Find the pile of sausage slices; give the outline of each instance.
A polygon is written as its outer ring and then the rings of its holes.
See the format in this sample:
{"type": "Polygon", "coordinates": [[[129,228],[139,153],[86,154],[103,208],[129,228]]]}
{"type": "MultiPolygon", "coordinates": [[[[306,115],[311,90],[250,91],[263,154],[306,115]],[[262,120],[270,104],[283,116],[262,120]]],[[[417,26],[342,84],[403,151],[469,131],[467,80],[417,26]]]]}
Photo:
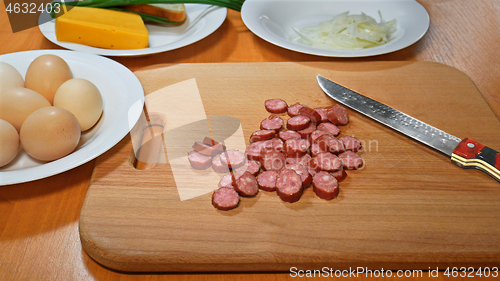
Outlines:
{"type": "Polygon", "coordinates": [[[193,146],[194,150],[187,155],[193,169],[208,169],[211,165],[215,172],[224,174],[212,196],[212,205],[219,210],[229,210],[237,207],[241,196],[249,197],[254,196],[258,193],[259,189],[270,192],[276,191],[281,200],[292,203],[299,200],[305,188],[312,184],[314,193],[322,199],[330,200],[336,197],[339,192],[338,182],[342,181],[347,175],[345,170],[355,170],[363,167],[363,160],[357,153],[361,147],[361,143],[357,138],[350,136],[337,137],[340,133],[339,125],[344,125],[349,122],[348,113],[344,107],[337,105],[325,108],[311,108],[305,105],[297,103],[290,106],[283,100],[279,99],[265,100],[265,109],[272,114],[261,122],[259,131],[252,133],[250,137],[250,144],[244,153],[237,150],[228,150],[221,144],[209,138],[205,138],[202,142],[196,142],[193,146]],[[286,112],[290,118],[285,121],[282,117],[286,112]]]}

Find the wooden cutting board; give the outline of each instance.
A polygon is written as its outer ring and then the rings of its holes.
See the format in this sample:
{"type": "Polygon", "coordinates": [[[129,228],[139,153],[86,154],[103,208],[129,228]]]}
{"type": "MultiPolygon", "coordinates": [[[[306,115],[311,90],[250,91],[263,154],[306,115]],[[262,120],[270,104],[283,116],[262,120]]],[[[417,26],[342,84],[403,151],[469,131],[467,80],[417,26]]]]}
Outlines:
{"type": "MultiPolygon", "coordinates": [[[[364,267],[372,269],[433,269],[448,266],[479,266],[498,265],[500,261],[500,184],[480,171],[459,169],[445,156],[350,110],[350,123],[342,128],[342,135],[353,135],[365,143],[362,153],[366,166],[361,170],[349,172],[346,180],[340,184],[340,194],[335,200],[327,201],[317,198],[311,187],[306,189],[299,202],[283,203],[276,194],[262,191],[254,198],[242,198],[239,207],[230,211],[218,211],[211,204],[211,191],[217,187],[209,170],[193,174],[207,191],[205,195],[183,197],[180,184],[176,184],[170,164],[163,161],[179,151],[164,149],[156,167],[148,170],[138,170],[133,167],[134,151],[129,135],[108,152],[99,157],[80,217],[80,233],[83,246],[89,255],[104,266],[123,271],[287,271],[292,267],[305,270],[326,267],[337,269],[364,267]]],[[[168,95],[168,100],[154,104],[171,112],[188,112],[182,117],[170,116],[166,123],[190,121],[192,111],[198,116],[232,116],[241,122],[241,127],[247,146],[249,136],[268,115],[263,106],[265,99],[281,98],[292,104],[298,102],[314,107],[327,106],[334,104],[319,88],[314,75],[319,74],[391,106],[460,138],[469,137],[493,148],[500,149],[500,123],[470,79],[460,71],[441,64],[426,62],[316,62],[312,63],[264,63],[186,64],[156,66],[136,72],[147,94],[168,95]]]]}

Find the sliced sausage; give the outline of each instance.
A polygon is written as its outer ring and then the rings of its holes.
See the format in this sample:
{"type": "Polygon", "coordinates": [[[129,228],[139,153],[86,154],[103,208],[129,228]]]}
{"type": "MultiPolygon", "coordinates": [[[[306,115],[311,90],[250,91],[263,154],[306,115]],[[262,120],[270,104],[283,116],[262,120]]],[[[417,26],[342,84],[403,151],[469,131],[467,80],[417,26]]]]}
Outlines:
{"type": "Polygon", "coordinates": [[[257,160],[255,161],[260,161],[261,156],[265,151],[273,149],[272,144],[272,142],[266,141],[260,141],[252,143],[247,147],[247,148],[245,153],[248,159],[257,160]]]}
{"type": "Polygon", "coordinates": [[[294,117],[300,114],[299,113],[300,108],[304,107],[308,107],[305,105],[303,105],[299,103],[297,103],[290,106],[289,105],[287,112],[290,117],[294,117]]]}
{"type": "Polygon", "coordinates": [[[221,187],[234,188],[233,184],[233,180],[232,175],[228,173],[222,177],[221,178],[218,184],[218,187],[221,187]]]}
{"type": "Polygon", "coordinates": [[[286,164],[300,164],[306,167],[309,166],[309,163],[311,159],[311,156],[308,154],[303,155],[305,156],[299,157],[287,157],[286,160],[286,164]]]}
{"type": "Polygon", "coordinates": [[[209,137],[205,137],[203,141],[204,144],[210,145],[214,147],[214,149],[220,152],[222,152],[226,150],[226,147],[222,144],[216,141],[209,137]]]}
{"type": "Polygon", "coordinates": [[[316,130],[311,134],[310,139],[313,142],[321,136],[326,134],[330,134],[331,135],[330,133],[326,131],[320,130],[316,129],[318,130],[316,130]]]}
{"type": "Polygon", "coordinates": [[[336,154],[337,154],[341,153],[345,151],[345,148],[342,142],[341,142],[330,134],[325,134],[316,139],[316,140],[313,142],[318,144],[321,150],[330,152],[336,154]]]}
{"type": "Polygon", "coordinates": [[[258,192],[258,184],[256,179],[255,176],[250,173],[251,172],[246,171],[243,175],[236,179],[236,183],[234,186],[234,190],[240,194],[242,196],[255,196],[258,192]]]}
{"type": "Polygon", "coordinates": [[[277,151],[282,152],[284,151],[284,142],[279,138],[274,138],[268,141],[271,142],[272,146],[273,149],[277,151]]]}
{"type": "Polygon", "coordinates": [[[337,179],[328,172],[321,171],[316,174],[313,178],[312,183],[313,181],[313,190],[316,194],[319,197],[326,200],[330,200],[338,196],[339,191],[337,179]]]}
{"type": "Polygon", "coordinates": [[[232,169],[230,173],[232,181],[232,185],[235,186],[238,178],[242,176],[245,172],[247,172],[248,165],[246,162],[244,165],[239,167],[235,169],[232,169]]]}
{"type": "Polygon", "coordinates": [[[260,189],[267,191],[275,191],[276,189],[276,181],[278,176],[278,172],[276,171],[271,170],[269,171],[265,171],[261,173],[257,176],[257,181],[260,189]]]}
{"type": "Polygon", "coordinates": [[[280,119],[282,118],[278,116],[273,114],[274,115],[271,115],[267,118],[261,121],[260,128],[262,130],[273,130],[277,132],[282,128],[284,124],[283,119],[280,119]]]}
{"type": "Polygon", "coordinates": [[[318,172],[321,171],[325,171],[332,172],[337,170],[341,168],[342,166],[342,161],[335,155],[331,153],[327,152],[322,152],[313,157],[311,161],[311,168],[318,172]]]}
{"type": "Polygon", "coordinates": [[[280,99],[270,99],[265,101],[265,107],[268,112],[276,114],[279,114],[287,112],[288,106],[286,102],[284,100],[280,99]]]}
{"type": "Polygon", "coordinates": [[[311,150],[310,148],[311,156],[315,157],[313,156],[315,156],[320,153],[324,152],[328,152],[325,150],[321,149],[321,148],[317,142],[313,142],[311,145],[311,150]]]}
{"type": "Polygon", "coordinates": [[[295,171],[301,178],[302,183],[302,187],[304,188],[308,187],[311,183],[312,181],[312,177],[308,171],[306,167],[300,164],[288,164],[284,167],[287,169],[291,169],[295,171]]]}
{"type": "Polygon", "coordinates": [[[251,134],[250,138],[250,142],[252,143],[254,142],[267,140],[271,139],[275,137],[276,133],[274,130],[260,130],[251,134]]]}
{"type": "Polygon", "coordinates": [[[247,164],[247,169],[245,170],[251,173],[251,174],[255,176],[259,173],[261,166],[260,162],[253,160],[249,160],[247,164]]]}
{"type": "Polygon", "coordinates": [[[234,189],[225,187],[218,188],[220,189],[215,190],[212,196],[212,205],[216,208],[220,210],[224,210],[224,211],[236,208],[238,205],[240,200],[240,196],[238,194],[234,189]]]}
{"type": "Polygon", "coordinates": [[[340,133],[340,129],[336,126],[333,124],[329,122],[325,122],[318,125],[317,128],[319,130],[326,131],[330,133],[334,136],[338,136],[340,133]]]}
{"type": "Polygon", "coordinates": [[[218,143],[218,142],[209,137],[205,137],[203,140],[203,143],[209,145],[213,146],[220,143],[218,143]]]}
{"type": "Polygon", "coordinates": [[[278,137],[282,140],[285,141],[289,139],[296,138],[301,138],[301,135],[295,131],[291,130],[286,130],[288,131],[281,131],[278,133],[278,137]]]}
{"type": "Polygon", "coordinates": [[[246,160],[245,154],[237,150],[228,150],[223,153],[220,156],[221,164],[226,165],[231,169],[235,169],[245,164],[246,160]]]}
{"type": "Polygon", "coordinates": [[[361,168],[363,165],[363,159],[356,153],[351,151],[347,151],[342,153],[337,157],[339,157],[345,169],[350,170],[355,170],[361,168]]]}
{"type": "Polygon", "coordinates": [[[215,155],[212,159],[212,168],[215,172],[220,173],[227,173],[229,172],[229,168],[228,165],[222,163],[221,161],[221,157],[222,153],[215,155]]]}
{"type": "Polygon", "coordinates": [[[361,150],[361,143],[357,138],[350,136],[344,136],[338,139],[343,143],[343,144],[346,150],[357,152],[360,148],[361,150]]]}
{"type": "Polygon", "coordinates": [[[301,138],[305,139],[309,139],[311,134],[316,130],[316,124],[314,123],[310,123],[308,127],[302,130],[299,130],[298,132],[301,136],[301,138]]]}
{"type": "Polygon", "coordinates": [[[307,107],[301,107],[299,110],[299,115],[304,115],[310,118],[311,122],[316,123],[320,122],[321,120],[321,115],[315,110],[311,108],[307,107]]]}
{"type": "Polygon", "coordinates": [[[279,170],[283,168],[286,162],[286,160],[284,154],[275,150],[271,150],[263,153],[260,161],[263,169],[266,170],[279,170]]]}
{"type": "Polygon", "coordinates": [[[330,122],[331,122],[335,125],[345,125],[349,122],[348,114],[347,110],[343,107],[339,105],[335,105],[327,109],[327,116],[330,122]]]}
{"type": "Polygon", "coordinates": [[[322,107],[318,108],[313,109],[321,116],[321,121],[319,122],[327,122],[329,121],[327,116],[326,113],[327,109],[322,107]]]}
{"type": "Polygon", "coordinates": [[[310,175],[313,176],[317,173],[309,164],[308,166],[306,166],[307,169],[310,175]]]}
{"type": "Polygon", "coordinates": [[[342,168],[338,170],[333,172],[330,172],[331,175],[335,177],[338,182],[340,182],[344,180],[347,176],[347,174],[343,168],[342,168]]]}
{"type": "Polygon", "coordinates": [[[210,156],[204,155],[194,150],[188,153],[188,159],[191,165],[194,169],[200,170],[204,170],[210,167],[210,166],[212,162],[212,157],[210,156]]]}
{"type": "Polygon", "coordinates": [[[302,181],[300,175],[295,172],[294,170],[290,169],[284,169],[279,172],[278,177],[276,183],[276,190],[279,196],[283,201],[291,203],[295,202],[299,200],[302,194],[303,190],[302,185],[302,181]]]}
{"type": "Polygon", "coordinates": [[[306,116],[302,115],[298,115],[287,120],[287,129],[297,131],[302,130],[308,127],[311,122],[310,118],[306,116]]]}
{"type": "Polygon", "coordinates": [[[205,155],[212,156],[220,152],[217,150],[211,145],[206,144],[202,142],[195,142],[192,147],[194,150],[200,153],[205,155]]]}
{"type": "Polygon", "coordinates": [[[308,140],[300,138],[295,138],[297,139],[290,139],[285,142],[285,153],[287,157],[301,157],[305,155],[309,149],[310,145],[310,143],[308,140]]]}

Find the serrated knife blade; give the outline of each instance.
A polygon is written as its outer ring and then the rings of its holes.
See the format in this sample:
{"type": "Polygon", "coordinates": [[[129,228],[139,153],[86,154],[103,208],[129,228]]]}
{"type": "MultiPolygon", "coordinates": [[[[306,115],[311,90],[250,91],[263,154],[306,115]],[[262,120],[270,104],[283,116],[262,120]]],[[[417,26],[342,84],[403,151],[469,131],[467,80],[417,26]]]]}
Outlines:
{"type": "Polygon", "coordinates": [[[462,168],[475,168],[485,172],[500,182],[500,154],[496,151],[468,138],[462,139],[447,133],[395,109],[349,89],[319,75],[316,75],[318,82],[323,91],[334,100],[366,116],[391,128],[444,154],[450,157],[453,163],[462,168]]]}

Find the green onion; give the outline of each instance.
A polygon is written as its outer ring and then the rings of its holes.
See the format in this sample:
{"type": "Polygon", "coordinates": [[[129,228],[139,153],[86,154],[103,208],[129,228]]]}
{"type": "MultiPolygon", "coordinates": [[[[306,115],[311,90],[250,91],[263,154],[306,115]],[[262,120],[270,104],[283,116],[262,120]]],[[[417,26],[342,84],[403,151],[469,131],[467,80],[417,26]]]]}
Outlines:
{"type": "Polygon", "coordinates": [[[109,7],[108,9],[133,13],[140,15],[144,20],[146,20],[161,24],[178,24],[182,22],[177,22],[169,21],[169,20],[162,17],[160,17],[152,15],[144,14],[139,12],[131,11],[124,9],[109,7]]]}
{"type": "Polygon", "coordinates": [[[101,8],[105,8],[130,5],[153,4],[177,4],[186,3],[203,4],[219,6],[224,7],[238,11],[242,11],[241,10],[242,5],[245,0],[84,0],[86,1],[65,2],[59,3],[63,5],[76,6],[90,7],[101,8]]]}

